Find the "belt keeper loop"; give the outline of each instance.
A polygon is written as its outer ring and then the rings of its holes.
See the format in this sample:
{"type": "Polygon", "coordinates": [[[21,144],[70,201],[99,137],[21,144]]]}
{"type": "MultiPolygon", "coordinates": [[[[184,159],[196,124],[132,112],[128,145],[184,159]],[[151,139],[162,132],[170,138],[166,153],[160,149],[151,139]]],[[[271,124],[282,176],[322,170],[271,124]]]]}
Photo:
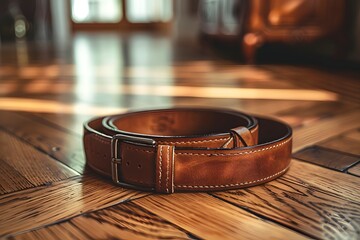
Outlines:
{"type": "Polygon", "coordinates": [[[156,162],[156,177],[155,188],[156,192],[161,193],[173,193],[174,191],[174,151],[175,147],[171,145],[158,145],[157,147],[156,162]]]}
{"type": "Polygon", "coordinates": [[[250,131],[245,127],[239,127],[231,129],[231,133],[233,136],[234,148],[236,147],[247,146],[251,146],[255,144],[253,137],[250,131]]]}

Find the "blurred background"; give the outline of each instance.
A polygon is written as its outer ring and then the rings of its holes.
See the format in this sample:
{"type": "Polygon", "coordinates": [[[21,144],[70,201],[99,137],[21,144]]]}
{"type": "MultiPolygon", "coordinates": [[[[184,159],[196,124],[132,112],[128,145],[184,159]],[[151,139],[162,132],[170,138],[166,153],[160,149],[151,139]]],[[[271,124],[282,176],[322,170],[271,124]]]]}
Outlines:
{"type": "MultiPolygon", "coordinates": [[[[87,237],[116,239],[125,234],[124,238],[217,238],[254,238],[258,235],[286,239],[289,233],[316,239],[360,239],[359,180],[355,178],[360,175],[360,0],[0,0],[0,206],[0,237],[36,239],[87,237]],[[178,107],[225,108],[278,119],[289,124],[293,130],[293,157],[322,166],[308,165],[294,160],[290,171],[285,177],[261,187],[216,194],[184,197],[147,196],[131,191],[124,191],[102,181],[86,167],[82,142],[84,122],[95,116],[114,114],[137,110],[178,107]],[[217,229],[214,219],[222,219],[217,229]]],[[[180,125],[166,116],[152,120],[155,127],[180,125]]],[[[267,128],[260,125],[260,131],[266,140],[267,128]]],[[[273,147],[265,147],[260,150],[249,150],[243,154],[265,150],[273,147]]],[[[94,156],[110,163],[104,154],[94,156]]],[[[99,137],[101,147],[105,146],[99,137]]]]}
{"type": "MultiPolygon", "coordinates": [[[[67,0],[63,1],[51,0],[0,0],[0,40],[2,48],[9,43],[20,42],[28,42],[56,46],[57,51],[65,51],[71,45],[85,42],[83,33],[103,31],[102,37],[111,32],[105,48],[118,48],[112,42],[121,35],[125,42],[129,32],[147,33],[136,37],[136,41],[131,43],[137,50],[131,50],[132,46],[124,46],[123,52],[130,47],[129,54],[144,47],[147,36],[152,33],[158,34],[157,45],[146,50],[151,55],[153,51],[159,51],[160,57],[165,57],[167,45],[174,41],[185,42],[189,44],[196,43],[213,51],[223,57],[244,63],[286,62],[319,64],[333,62],[344,64],[351,64],[360,62],[360,3],[356,0],[273,0],[266,1],[256,0],[172,0],[67,0]]],[[[97,47],[102,46],[99,33],[97,47]]]]}
{"type": "Polygon", "coordinates": [[[190,0],[0,0],[0,110],[36,112],[73,115],[77,120],[75,129],[81,129],[81,124],[91,116],[124,111],[133,108],[170,107],[180,105],[193,105],[235,108],[244,111],[263,114],[274,114],[288,108],[315,102],[351,101],[359,104],[360,26],[360,1],[352,0],[190,0]]]}

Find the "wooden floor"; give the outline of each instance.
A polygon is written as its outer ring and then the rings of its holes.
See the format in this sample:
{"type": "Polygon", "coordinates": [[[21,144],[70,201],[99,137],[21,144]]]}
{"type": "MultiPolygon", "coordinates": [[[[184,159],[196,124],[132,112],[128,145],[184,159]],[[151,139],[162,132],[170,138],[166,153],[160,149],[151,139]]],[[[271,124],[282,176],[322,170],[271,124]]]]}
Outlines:
{"type": "Polygon", "coordinates": [[[70,45],[58,50],[43,43],[37,46],[24,44],[0,46],[0,237],[14,239],[261,239],[360,239],[360,72],[330,68],[278,65],[248,66],[218,58],[208,50],[162,36],[139,33],[127,35],[85,33],[76,35],[70,45]],[[289,171],[279,179],[260,186],[223,192],[161,195],[115,187],[109,179],[103,179],[86,167],[82,143],[82,123],[92,116],[122,112],[128,110],[175,106],[179,105],[224,107],[279,118],[289,123],[294,129],[293,161],[289,171]]]}

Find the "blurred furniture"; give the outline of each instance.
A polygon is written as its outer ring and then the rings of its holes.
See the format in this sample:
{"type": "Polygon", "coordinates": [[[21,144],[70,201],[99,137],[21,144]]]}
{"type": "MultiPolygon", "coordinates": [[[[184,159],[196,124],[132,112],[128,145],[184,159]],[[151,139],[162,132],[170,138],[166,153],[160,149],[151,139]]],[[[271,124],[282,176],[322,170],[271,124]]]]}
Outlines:
{"type": "Polygon", "coordinates": [[[335,41],[341,40],[343,37],[341,30],[345,9],[345,1],[341,0],[270,0],[266,1],[256,0],[227,0],[223,1],[213,0],[205,0],[200,3],[201,17],[201,33],[206,37],[214,38],[224,42],[227,39],[232,39],[237,41],[241,44],[243,53],[247,62],[253,62],[255,55],[257,49],[265,43],[278,42],[289,44],[294,44],[304,42],[312,42],[323,38],[330,37],[335,41]]]}

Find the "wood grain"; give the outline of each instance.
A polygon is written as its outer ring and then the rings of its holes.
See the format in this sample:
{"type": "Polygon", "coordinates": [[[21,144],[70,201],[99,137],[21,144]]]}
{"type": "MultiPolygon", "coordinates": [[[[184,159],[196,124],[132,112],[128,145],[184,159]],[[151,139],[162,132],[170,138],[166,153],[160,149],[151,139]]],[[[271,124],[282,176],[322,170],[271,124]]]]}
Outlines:
{"type": "Polygon", "coordinates": [[[355,141],[356,141],[360,142],[360,128],[358,129],[347,132],[344,136],[355,141]]]}
{"type": "Polygon", "coordinates": [[[85,168],[85,159],[83,151],[81,136],[68,132],[63,129],[48,125],[38,119],[34,119],[29,114],[1,111],[0,126],[15,135],[32,145],[34,147],[49,155],[75,170],[79,173],[83,173],[85,168]]]}
{"type": "MultiPolygon", "coordinates": [[[[284,110],[284,111],[295,107],[305,106],[310,102],[304,101],[294,101],[288,100],[290,101],[268,100],[242,100],[238,101],[231,105],[227,104],[222,104],[216,103],[219,99],[216,99],[212,101],[205,105],[222,107],[231,106],[236,106],[236,110],[243,111],[249,113],[255,114],[262,115],[274,114],[279,111],[284,110]]],[[[188,102],[195,102],[191,99],[189,99],[188,102]]]]}
{"type": "Polygon", "coordinates": [[[217,199],[206,194],[188,194],[158,195],[153,195],[133,201],[135,203],[167,220],[192,233],[201,238],[208,239],[221,239],[225,237],[229,239],[260,239],[265,237],[271,239],[304,239],[304,236],[290,230],[269,222],[264,221],[246,211],[217,199]]]}
{"type": "Polygon", "coordinates": [[[264,185],[241,190],[212,193],[160,195],[127,190],[116,186],[109,180],[102,179],[86,169],[82,145],[82,122],[88,119],[89,115],[100,114],[107,110],[184,106],[224,107],[261,115],[268,115],[282,119],[294,127],[294,152],[312,144],[358,156],[360,137],[359,109],[360,105],[359,84],[360,75],[358,71],[351,72],[347,69],[276,65],[250,66],[221,59],[193,43],[178,41],[169,36],[143,33],[94,33],[75,34],[66,51],[59,51],[45,44],[40,47],[35,44],[7,44],[0,48],[1,59],[0,74],[0,109],[10,109],[0,113],[0,238],[37,239],[180,239],[184,238],[227,239],[359,239],[360,164],[355,165],[343,173],[308,163],[294,160],[289,171],[279,179],[264,185]],[[152,86],[170,86],[162,89],[186,89],[191,91],[179,94],[146,92],[142,95],[131,89],[139,85],[152,86]],[[261,100],[261,95],[252,95],[255,99],[241,99],[241,94],[225,100],[231,90],[244,93],[254,88],[254,93],[263,94],[262,89],[279,89],[282,95],[268,95],[266,100],[261,100]],[[311,101],[306,98],[295,100],[294,90],[328,91],[324,101],[311,101]],[[201,88],[205,91],[209,89],[224,90],[222,95],[201,95],[201,88]],[[195,89],[199,91],[199,96],[192,94],[195,89]],[[282,97],[287,100],[275,100],[282,97]]]}
{"type": "Polygon", "coordinates": [[[236,190],[214,194],[214,195],[252,212],[290,228],[309,234],[312,238],[329,239],[356,239],[359,237],[360,223],[360,198],[357,196],[349,196],[351,193],[344,193],[340,195],[336,190],[344,187],[342,184],[346,178],[346,184],[353,183],[353,187],[351,191],[356,191],[359,195],[359,190],[360,180],[351,176],[327,170],[328,175],[313,176],[312,172],[317,172],[319,167],[310,164],[306,169],[302,168],[305,164],[298,164],[295,162],[286,175],[277,180],[268,183],[264,185],[242,190],[236,190]],[[323,177],[328,176],[327,182],[340,176],[344,179],[339,181],[338,186],[331,186],[332,190],[328,190],[329,183],[323,183],[326,181],[321,181],[323,177]],[[301,171],[308,175],[307,178],[297,176],[297,171],[301,171]],[[307,180],[313,178],[311,183],[307,180]]]}
{"type": "Polygon", "coordinates": [[[18,192],[7,194],[0,197],[0,210],[1,214],[0,223],[0,237],[36,228],[56,222],[62,221],[80,214],[108,207],[122,202],[141,197],[148,194],[124,189],[114,185],[109,181],[94,177],[77,178],[57,183],[47,186],[34,188],[18,192]]]}
{"type": "MultiPolygon", "coordinates": [[[[360,154],[360,137],[356,138],[359,134],[359,129],[354,129],[340,136],[336,136],[330,139],[328,139],[318,144],[319,145],[323,147],[324,147],[347,153],[353,154],[359,156],[360,154]]],[[[359,159],[360,161],[360,156],[359,159]]]]}
{"type": "Polygon", "coordinates": [[[8,236],[14,239],[46,239],[48,240],[57,239],[120,239],[190,239],[186,232],[182,231],[177,227],[161,218],[130,202],[128,202],[105,209],[78,216],[61,223],[44,227],[39,229],[13,236],[8,236]]]}
{"type": "Polygon", "coordinates": [[[360,121],[357,120],[360,119],[360,112],[358,108],[356,110],[333,117],[316,122],[310,125],[305,128],[295,129],[294,132],[293,151],[296,151],[307,146],[320,142],[326,139],[340,134],[352,129],[360,127],[360,121]]]}
{"type": "Polygon", "coordinates": [[[55,127],[64,129],[71,132],[75,134],[75,135],[82,136],[83,132],[83,123],[94,117],[93,115],[71,114],[66,114],[44,113],[30,113],[26,115],[29,116],[36,117],[39,119],[44,120],[42,121],[48,125],[56,126],[55,127]]]}
{"type": "Polygon", "coordinates": [[[30,188],[35,186],[16,170],[6,162],[0,159],[0,194],[8,193],[20,190],[30,188]]]}
{"type": "Polygon", "coordinates": [[[288,123],[294,128],[303,127],[309,125],[322,119],[332,117],[349,111],[355,108],[355,106],[343,103],[344,102],[310,102],[309,104],[305,105],[296,106],[292,108],[287,109],[276,112],[276,117],[281,119],[288,123]]]}
{"type": "Polygon", "coordinates": [[[344,171],[348,168],[354,165],[360,161],[360,158],[355,156],[338,151],[317,146],[312,146],[301,150],[293,154],[293,157],[300,160],[305,161],[319,165],[324,167],[329,168],[340,171],[344,171]]]}
{"type": "Polygon", "coordinates": [[[290,182],[297,184],[302,184],[310,190],[312,190],[311,186],[315,186],[323,191],[328,192],[332,194],[338,195],[338,197],[343,198],[349,201],[358,202],[360,198],[360,184],[359,179],[353,176],[321,167],[309,163],[293,160],[289,172],[284,175],[283,178],[290,182]]]}
{"type": "Polygon", "coordinates": [[[359,85],[358,81],[359,77],[358,73],[354,75],[349,75],[344,78],[346,71],[339,70],[329,71],[331,69],[327,69],[326,71],[314,68],[306,67],[291,66],[277,65],[270,65],[263,68],[270,71],[280,79],[290,81],[298,86],[324,89],[333,91],[341,95],[341,101],[352,102],[358,104],[360,103],[360,98],[358,92],[359,85]]]}
{"type": "Polygon", "coordinates": [[[0,161],[7,163],[3,166],[8,168],[7,170],[3,169],[2,171],[9,171],[0,178],[7,178],[7,174],[15,173],[12,179],[19,175],[23,176],[18,179],[12,181],[9,179],[0,182],[0,184],[5,188],[10,189],[8,185],[11,184],[11,188],[15,190],[20,190],[26,187],[38,186],[55,182],[79,175],[77,173],[63,164],[42,153],[15,137],[6,132],[5,132],[0,129],[0,161]]]}
{"type": "Polygon", "coordinates": [[[349,169],[348,170],[349,173],[360,177],[360,164],[358,164],[353,167],[349,169]]]}

